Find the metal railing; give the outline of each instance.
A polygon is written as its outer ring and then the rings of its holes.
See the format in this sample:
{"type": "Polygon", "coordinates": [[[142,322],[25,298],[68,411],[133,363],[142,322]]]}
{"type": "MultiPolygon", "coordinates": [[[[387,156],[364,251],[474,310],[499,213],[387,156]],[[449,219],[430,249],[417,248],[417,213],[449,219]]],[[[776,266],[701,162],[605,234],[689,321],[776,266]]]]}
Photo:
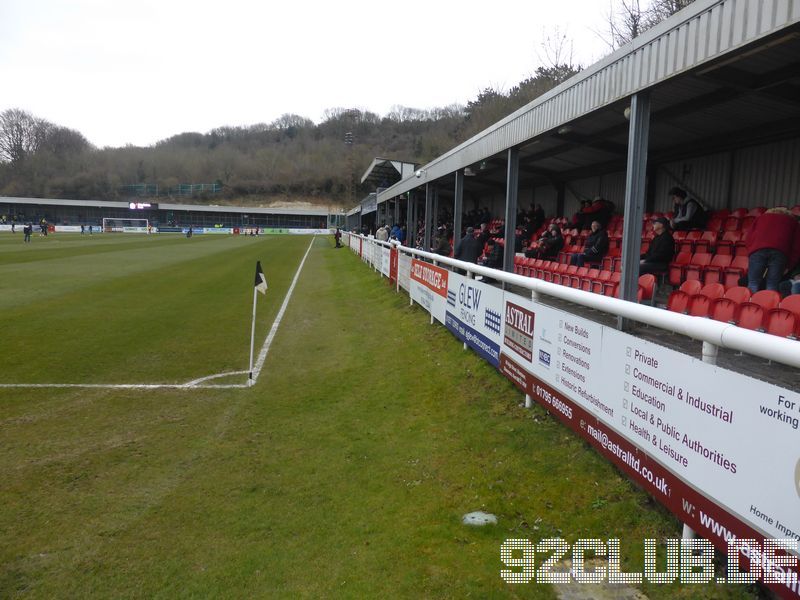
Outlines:
{"type": "Polygon", "coordinates": [[[470,278],[479,275],[489,277],[500,282],[529,290],[535,302],[540,294],[669,331],[703,342],[702,358],[704,362],[715,364],[719,347],[756,356],[800,369],[800,342],[794,340],[747,329],[707,318],[685,315],[646,305],[626,301],[568,287],[534,278],[498,270],[400,245],[396,242],[384,242],[355,234],[348,234],[362,239],[367,243],[388,247],[396,246],[399,252],[430,261],[435,264],[465,270],[470,278]]]}

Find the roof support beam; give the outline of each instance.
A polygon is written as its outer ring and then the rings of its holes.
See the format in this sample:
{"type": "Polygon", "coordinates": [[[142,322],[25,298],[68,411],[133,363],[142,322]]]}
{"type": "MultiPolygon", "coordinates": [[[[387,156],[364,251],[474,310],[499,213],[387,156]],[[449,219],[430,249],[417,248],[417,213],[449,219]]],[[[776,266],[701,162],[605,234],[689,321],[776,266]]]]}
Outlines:
{"type": "MultiPolygon", "coordinates": [[[[631,106],[625,193],[625,198],[622,261],[622,271],[619,298],[633,302],[637,302],[639,269],[641,246],[641,227],[645,203],[647,158],[649,135],[650,113],[650,100],[647,92],[639,92],[632,97],[631,106]]],[[[618,317],[618,328],[622,330],[626,325],[622,317],[618,317]]]]}
{"type": "Polygon", "coordinates": [[[461,235],[463,204],[464,180],[464,169],[458,169],[455,174],[454,199],[453,229],[454,235],[454,243],[460,239],[461,235]]]}
{"type": "Polygon", "coordinates": [[[503,270],[513,273],[514,269],[516,219],[517,214],[519,179],[519,148],[513,147],[507,150],[507,179],[505,213],[505,241],[503,266],[503,270]]]}
{"type": "Polygon", "coordinates": [[[424,226],[423,249],[429,252],[431,249],[431,228],[433,199],[434,189],[432,184],[429,183],[425,185],[425,201],[424,226]]]}

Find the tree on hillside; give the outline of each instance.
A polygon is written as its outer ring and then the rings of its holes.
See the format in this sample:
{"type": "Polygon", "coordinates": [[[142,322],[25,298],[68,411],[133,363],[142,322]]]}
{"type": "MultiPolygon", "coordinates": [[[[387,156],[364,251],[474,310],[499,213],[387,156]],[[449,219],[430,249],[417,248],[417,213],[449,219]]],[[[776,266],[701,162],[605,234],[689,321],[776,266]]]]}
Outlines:
{"type": "Polygon", "coordinates": [[[691,4],[695,0],[616,0],[607,17],[608,31],[602,36],[612,51],[628,43],[647,30],[691,4]]]}
{"type": "Polygon", "coordinates": [[[51,125],[47,121],[35,117],[24,110],[13,108],[0,113],[0,160],[8,161],[12,163],[17,163],[23,160],[26,156],[35,152],[40,146],[44,140],[48,129],[51,125]]]}

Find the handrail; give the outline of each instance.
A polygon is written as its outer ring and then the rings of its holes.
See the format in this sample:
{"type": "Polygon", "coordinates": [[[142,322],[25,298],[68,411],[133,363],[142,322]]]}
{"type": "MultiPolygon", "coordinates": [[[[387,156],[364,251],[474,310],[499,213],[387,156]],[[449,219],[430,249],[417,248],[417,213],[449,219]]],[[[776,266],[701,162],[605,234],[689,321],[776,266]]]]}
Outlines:
{"type": "Polygon", "coordinates": [[[387,247],[395,246],[401,252],[484,276],[535,292],[614,315],[684,335],[716,346],[746,353],[800,369],[800,342],[701,317],[695,317],[572,288],[537,279],[486,267],[401,245],[396,242],[385,242],[350,233],[358,238],[387,247]]]}

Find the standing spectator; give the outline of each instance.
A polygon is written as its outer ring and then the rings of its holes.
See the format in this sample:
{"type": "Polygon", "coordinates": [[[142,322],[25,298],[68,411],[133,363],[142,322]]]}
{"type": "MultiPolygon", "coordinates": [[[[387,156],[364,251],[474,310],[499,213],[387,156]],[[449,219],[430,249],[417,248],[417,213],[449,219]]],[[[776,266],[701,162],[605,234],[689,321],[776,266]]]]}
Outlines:
{"type": "Polygon", "coordinates": [[[596,196],[590,204],[582,209],[583,217],[582,222],[583,228],[589,227],[593,221],[597,221],[605,228],[610,220],[614,210],[614,204],[600,196],[596,196]]]}
{"type": "Polygon", "coordinates": [[[674,239],[669,229],[670,224],[668,219],[661,217],[654,220],[653,225],[655,236],[651,241],[650,245],[646,253],[640,255],[639,274],[660,274],[666,272],[673,258],[675,250],[674,239]]]}
{"type": "Polygon", "coordinates": [[[669,195],[672,196],[674,207],[674,215],[671,224],[672,228],[677,231],[682,230],[701,229],[705,226],[707,214],[702,205],[695,198],[690,198],[685,190],[677,186],[669,189],[669,195]]]}
{"type": "Polygon", "coordinates": [[[375,234],[375,238],[380,241],[388,241],[389,236],[389,232],[387,227],[384,222],[377,230],[375,234]]]}
{"type": "Polygon", "coordinates": [[[796,264],[800,258],[800,224],[786,208],[773,208],[756,218],[747,236],[746,243],[749,258],[748,275],[748,287],[753,294],[765,284],[767,290],[778,291],[778,286],[787,268],[796,264]]]}
{"type": "Polygon", "coordinates": [[[337,227],[334,235],[335,241],[335,247],[338,248],[342,247],[340,242],[341,240],[342,235],[339,227],[337,227]]]}
{"type": "Polygon", "coordinates": [[[473,227],[467,227],[465,236],[458,242],[455,248],[454,258],[467,262],[476,263],[479,256],[482,250],[480,243],[475,237],[473,227]]]}
{"type": "Polygon", "coordinates": [[[591,223],[591,233],[586,240],[582,253],[573,253],[570,260],[570,264],[582,267],[586,263],[595,264],[601,262],[609,248],[609,240],[607,232],[600,222],[596,220],[591,223]]]}
{"type": "Polygon", "coordinates": [[[437,244],[434,250],[435,253],[444,256],[449,256],[451,251],[448,232],[446,228],[440,227],[437,231],[437,238],[436,242],[437,244]]]}

